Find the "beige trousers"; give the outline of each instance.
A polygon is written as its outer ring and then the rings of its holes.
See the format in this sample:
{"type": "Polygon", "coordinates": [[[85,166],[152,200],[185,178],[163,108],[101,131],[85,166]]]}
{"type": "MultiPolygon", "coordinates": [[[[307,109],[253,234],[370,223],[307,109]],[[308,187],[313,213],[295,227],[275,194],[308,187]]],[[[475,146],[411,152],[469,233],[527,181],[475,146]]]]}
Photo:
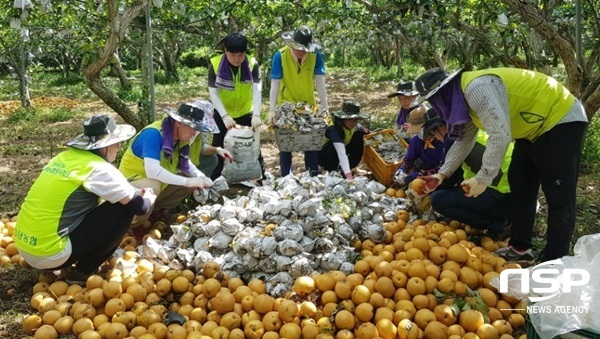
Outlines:
{"type": "Polygon", "coordinates": [[[145,178],[136,181],[132,181],[131,185],[137,188],[151,188],[157,196],[155,203],[145,215],[141,216],[135,216],[132,221],[132,227],[140,226],[143,222],[147,220],[154,209],[170,209],[174,207],[193,192],[194,189],[189,187],[173,185],[167,185],[164,190],[161,190],[161,182],[157,180],[145,178]]]}

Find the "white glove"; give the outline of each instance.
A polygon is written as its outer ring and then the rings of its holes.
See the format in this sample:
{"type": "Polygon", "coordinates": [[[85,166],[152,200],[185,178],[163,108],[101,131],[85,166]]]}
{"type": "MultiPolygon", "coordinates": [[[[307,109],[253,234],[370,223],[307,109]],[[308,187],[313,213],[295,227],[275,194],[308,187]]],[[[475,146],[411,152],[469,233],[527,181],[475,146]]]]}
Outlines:
{"type": "Polygon", "coordinates": [[[185,186],[187,187],[194,188],[205,188],[210,187],[213,185],[213,181],[209,178],[205,176],[200,177],[186,178],[186,182],[185,186]]]}
{"type": "Polygon", "coordinates": [[[252,128],[256,130],[257,129],[261,126],[263,125],[262,121],[259,115],[253,115],[251,122],[252,128]]]}
{"type": "Polygon", "coordinates": [[[275,112],[273,111],[269,111],[267,120],[267,124],[269,125],[273,125],[275,121],[275,112]]]}
{"type": "Polygon", "coordinates": [[[422,178],[426,183],[424,186],[424,191],[427,195],[428,194],[435,190],[443,181],[445,177],[442,175],[438,173],[437,173],[430,176],[422,177],[422,178]]]}
{"type": "Polygon", "coordinates": [[[232,118],[228,115],[224,115],[222,118],[223,122],[225,126],[228,130],[234,127],[235,127],[236,123],[233,118],[232,118]]]}
{"type": "Polygon", "coordinates": [[[224,159],[228,159],[230,163],[233,161],[233,158],[231,154],[226,150],[220,147],[217,147],[216,150],[216,154],[222,158],[224,159]]]}
{"type": "Polygon", "coordinates": [[[464,180],[461,184],[461,186],[465,192],[465,196],[468,197],[472,197],[476,198],[477,197],[483,193],[487,187],[488,186],[480,182],[474,177],[467,180],[464,180]]]}
{"type": "Polygon", "coordinates": [[[155,199],[156,201],[157,196],[153,190],[152,188],[141,188],[140,193],[140,195],[144,198],[149,199],[151,203],[151,205],[154,205],[155,199]]]}
{"type": "Polygon", "coordinates": [[[394,180],[399,184],[402,186],[408,185],[407,184],[407,175],[403,170],[402,168],[399,168],[394,175],[394,180]]]}

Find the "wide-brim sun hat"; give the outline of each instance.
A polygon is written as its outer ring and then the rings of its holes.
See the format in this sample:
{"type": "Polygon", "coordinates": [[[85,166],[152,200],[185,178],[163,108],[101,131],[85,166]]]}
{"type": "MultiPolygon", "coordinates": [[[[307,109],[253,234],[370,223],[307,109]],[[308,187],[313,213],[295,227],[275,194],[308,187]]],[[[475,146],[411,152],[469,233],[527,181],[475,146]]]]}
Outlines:
{"type": "Polygon", "coordinates": [[[397,90],[391,94],[387,95],[387,98],[390,98],[398,96],[406,96],[408,97],[415,96],[415,97],[419,95],[419,92],[415,89],[414,84],[413,82],[400,82],[397,86],[397,90]]]}
{"type": "Polygon", "coordinates": [[[213,107],[210,102],[202,100],[198,100],[191,103],[182,103],[177,110],[169,109],[164,109],[164,112],[176,121],[191,127],[195,129],[196,131],[204,133],[218,133],[219,129],[214,122],[213,112],[213,107]]]}
{"type": "Polygon", "coordinates": [[[133,126],[126,124],[116,124],[115,119],[107,115],[95,115],[84,121],[83,125],[84,129],[84,133],[77,136],[73,139],[67,142],[66,145],[72,147],[83,150],[91,150],[103,148],[129,139],[135,135],[136,131],[133,126]]]}
{"type": "Polygon", "coordinates": [[[287,31],[281,34],[281,38],[290,48],[303,51],[310,53],[314,53],[321,50],[321,46],[313,42],[313,37],[311,28],[307,26],[300,26],[294,31],[287,31]]]}
{"type": "Polygon", "coordinates": [[[334,116],[340,119],[353,119],[357,118],[361,119],[365,119],[370,118],[368,114],[361,112],[360,104],[354,101],[345,101],[342,106],[342,110],[340,111],[333,112],[334,116]]]}
{"type": "Polygon", "coordinates": [[[423,134],[424,138],[426,138],[430,135],[432,131],[438,127],[443,126],[445,126],[445,121],[440,117],[436,114],[434,117],[430,117],[427,115],[425,124],[423,126],[423,134]]]}
{"type": "Polygon", "coordinates": [[[423,106],[419,106],[410,112],[407,121],[410,125],[406,132],[409,134],[417,134],[422,129],[424,124],[426,120],[425,116],[427,109],[423,106]]]}
{"type": "Polygon", "coordinates": [[[427,71],[420,76],[415,80],[415,84],[416,88],[420,95],[419,102],[425,101],[435,94],[443,87],[450,82],[453,78],[462,73],[464,69],[460,69],[456,71],[451,74],[446,73],[445,69],[439,68],[434,68],[427,71]]]}

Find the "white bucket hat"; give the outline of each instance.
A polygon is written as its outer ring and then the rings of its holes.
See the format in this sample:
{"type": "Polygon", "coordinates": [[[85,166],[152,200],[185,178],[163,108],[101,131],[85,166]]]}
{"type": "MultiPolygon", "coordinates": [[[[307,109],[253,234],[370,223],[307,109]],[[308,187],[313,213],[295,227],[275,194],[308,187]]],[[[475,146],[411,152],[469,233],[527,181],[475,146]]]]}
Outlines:
{"type": "Polygon", "coordinates": [[[83,125],[84,129],[84,133],[67,142],[66,145],[72,147],[84,150],[91,150],[103,148],[129,139],[135,135],[136,131],[133,126],[126,124],[116,124],[114,118],[107,115],[95,115],[84,121],[83,125]]]}
{"type": "Polygon", "coordinates": [[[164,112],[176,121],[191,127],[195,129],[196,131],[204,133],[218,133],[219,130],[214,121],[213,114],[213,107],[210,102],[202,100],[198,100],[191,103],[182,103],[176,111],[171,109],[164,109],[164,112]]]}

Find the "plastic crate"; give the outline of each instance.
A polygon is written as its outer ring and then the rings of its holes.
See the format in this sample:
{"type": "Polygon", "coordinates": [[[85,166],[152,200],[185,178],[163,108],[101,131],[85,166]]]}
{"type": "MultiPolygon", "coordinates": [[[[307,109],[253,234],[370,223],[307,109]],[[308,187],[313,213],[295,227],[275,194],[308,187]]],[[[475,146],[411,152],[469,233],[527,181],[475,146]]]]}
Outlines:
{"type": "MultiPolygon", "coordinates": [[[[362,159],[374,176],[377,181],[386,186],[390,186],[394,181],[393,177],[402,162],[401,159],[393,163],[389,163],[382,158],[372,146],[365,144],[364,148],[363,157],[362,159]]],[[[396,132],[392,129],[387,129],[380,132],[369,134],[365,136],[365,140],[369,140],[378,134],[393,134],[396,132]]],[[[405,143],[399,142],[399,147],[403,147],[406,148],[405,143]]]]}
{"type": "Polygon", "coordinates": [[[325,131],[325,128],[308,131],[298,131],[289,129],[275,128],[275,140],[278,147],[279,151],[283,152],[302,151],[316,151],[321,150],[323,143],[325,131]]]}
{"type": "MultiPolygon", "coordinates": [[[[600,339],[600,332],[596,330],[588,329],[580,329],[572,332],[566,333],[555,337],[552,339],[562,339],[560,338],[569,339],[589,338],[596,339],[600,339]]],[[[540,339],[540,337],[536,331],[534,327],[530,321],[529,314],[526,317],[526,333],[527,339],[540,339]]]]}

